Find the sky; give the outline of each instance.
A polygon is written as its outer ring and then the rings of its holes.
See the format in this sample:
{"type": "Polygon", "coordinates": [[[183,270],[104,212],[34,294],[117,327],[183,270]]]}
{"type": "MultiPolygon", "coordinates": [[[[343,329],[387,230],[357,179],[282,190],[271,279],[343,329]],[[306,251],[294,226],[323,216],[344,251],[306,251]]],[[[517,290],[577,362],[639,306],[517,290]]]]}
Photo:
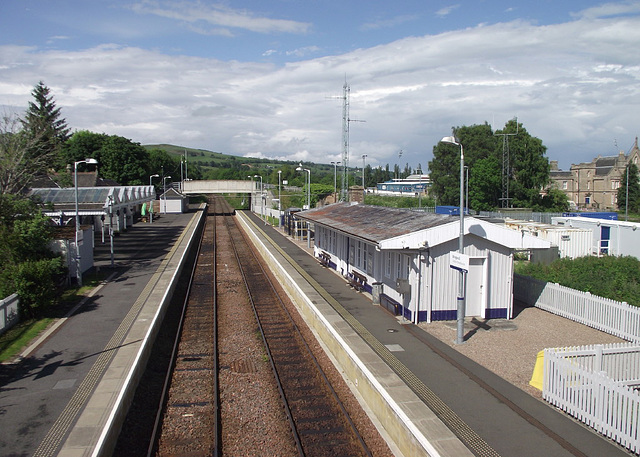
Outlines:
{"type": "Polygon", "coordinates": [[[0,111],[4,115],[24,115],[34,86],[41,80],[47,85],[70,128],[123,136],[141,144],[167,143],[242,156],[325,163],[342,160],[343,85],[349,85],[349,164],[374,166],[397,165],[427,170],[434,146],[456,126],[490,123],[495,131],[514,118],[547,147],[547,157],[566,170],[572,164],[629,151],[640,131],[640,1],[540,0],[533,2],[493,0],[414,1],[282,0],[260,1],[152,0],[3,0],[0,4],[0,111]]]}

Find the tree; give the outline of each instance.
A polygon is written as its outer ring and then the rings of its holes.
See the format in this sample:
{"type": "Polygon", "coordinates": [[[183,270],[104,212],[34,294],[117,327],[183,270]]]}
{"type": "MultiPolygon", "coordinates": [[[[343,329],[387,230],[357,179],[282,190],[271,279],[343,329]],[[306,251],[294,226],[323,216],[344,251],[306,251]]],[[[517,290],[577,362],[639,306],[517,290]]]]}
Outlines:
{"type": "Polygon", "coordinates": [[[5,297],[15,292],[20,296],[20,314],[28,318],[36,316],[43,308],[55,301],[58,281],[64,276],[65,268],[61,257],[55,255],[50,251],[48,244],[52,236],[48,218],[42,214],[39,207],[34,201],[10,194],[0,194],[0,261],[4,267],[0,270],[0,296],[5,297]]]}
{"type": "Polygon", "coordinates": [[[100,134],[84,130],[74,133],[65,143],[63,147],[63,155],[65,163],[69,164],[89,158],[96,158],[98,157],[103,146],[109,137],[109,136],[104,133],[100,134]]]}
{"type": "MultiPolygon", "coordinates": [[[[465,126],[454,128],[454,135],[463,146],[465,161],[465,165],[469,167],[469,199],[475,202],[473,208],[492,206],[495,204],[495,167],[496,161],[495,154],[497,142],[489,125],[485,123],[481,125],[465,126]],[[491,159],[484,162],[478,171],[475,167],[476,162],[484,159],[491,159]],[[470,186],[473,180],[479,187],[470,186]]],[[[434,148],[433,152],[434,158],[429,162],[430,178],[432,183],[431,192],[437,196],[438,203],[444,205],[459,205],[460,171],[460,146],[439,142],[434,148]]]]}
{"type": "MultiPolygon", "coordinates": [[[[496,134],[514,134],[508,138],[510,175],[509,179],[509,207],[532,207],[538,199],[542,189],[548,187],[549,181],[550,167],[546,152],[546,148],[540,139],[531,136],[522,125],[515,120],[510,120],[501,131],[496,131],[496,134]]],[[[502,143],[499,150],[502,155],[502,143]]]]}
{"type": "Polygon", "coordinates": [[[108,137],[99,152],[99,157],[94,157],[99,161],[100,172],[103,177],[114,180],[122,185],[144,185],[149,183],[144,181],[147,177],[147,166],[149,159],[149,155],[145,148],[139,144],[120,136],[113,135],[108,137]]]}
{"type": "MultiPolygon", "coordinates": [[[[540,201],[540,190],[547,186],[549,179],[549,162],[545,156],[546,148],[538,138],[533,137],[519,124],[514,120],[508,122],[503,130],[492,132],[491,126],[486,123],[481,125],[465,126],[454,128],[454,135],[463,146],[464,150],[465,165],[469,167],[469,197],[472,210],[486,210],[501,206],[502,186],[503,140],[499,140],[501,134],[509,134],[509,206],[518,206],[531,207],[540,201]]],[[[434,148],[434,158],[429,163],[432,191],[437,197],[439,203],[446,205],[459,205],[460,146],[439,142],[434,148]]]]}
{"type": "Polygon", "coordinates": [[[0,194],[16,194],[22,192],[35,177],[45,172],[51,166],[52,160],[48,154],[36,154],[41,144],[38,136],[28,135],[20,128],[22,122],[17,116],[5,115],[0,120],[0,194]]]}
{"type": "Polygon", "coordinates": [[[617,194],[617,203],[619,211],[627,211],[634,213],[640,213],[640,183],[638,175],[638,168],[634,163],[630,163],[625,169],[617,194]],[[627,177],[628,179],[628,207],[627,204],[627,177]]]}
{"type": "Polygon", "coordinates": [[[44,155],[54,159],[51,165],[59,168],[63,165],[62,158],[59,154],[62,146],[69,137],[70,130],[65,119],[61,117],[61,109],[57,107],[49,88],[41,81],[34,88],[31,93],[35,101],[29,102],[28,108],[22,121],[23,127],[28,136],[36,141],[36,146],[31,150],[32,156],[44,155]]]}

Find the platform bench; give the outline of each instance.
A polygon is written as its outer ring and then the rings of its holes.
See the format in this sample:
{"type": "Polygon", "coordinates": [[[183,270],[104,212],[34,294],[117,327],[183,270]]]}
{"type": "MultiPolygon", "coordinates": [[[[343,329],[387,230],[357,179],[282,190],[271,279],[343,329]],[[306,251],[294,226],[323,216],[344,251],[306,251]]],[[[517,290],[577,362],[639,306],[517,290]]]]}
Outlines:
{"type": "Polygon", "coordinates": [[[318,256],[318,259],[321,264],[325,267],[330,267],[330,265],[331,255],[325,251],[321,251],[318,256]]]}
{"type": "Polygon", "coordinates": [[[367,283],[367,278],[363,275],[355,271],[353,271],[348,274],[348,280],[350,285],[355,289],[361,292],[365,290],[365,287],[367,283]]]}

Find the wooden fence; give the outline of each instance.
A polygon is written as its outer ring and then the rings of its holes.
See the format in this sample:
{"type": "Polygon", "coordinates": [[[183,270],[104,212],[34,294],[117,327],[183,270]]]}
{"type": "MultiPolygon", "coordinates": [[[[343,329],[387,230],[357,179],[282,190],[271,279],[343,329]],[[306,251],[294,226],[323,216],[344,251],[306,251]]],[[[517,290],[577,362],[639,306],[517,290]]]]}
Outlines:
{"type": "Polygon", "coordinates": [[[529,306],[534,306],[632,342],[640,343],[640,308],[630,305],[625,302],[619,302],[576,290],[553,283],[549,283],[529,277],[515,274],[514,279],[514,298],[529,306]]]}
{"type": "Polygon", "coordinates": [[[544,359],[543,398],[547,401],[635,453],[640,453],[640,362],[640,346],[633,343],[567,348],[545,349],[544,359]]]}

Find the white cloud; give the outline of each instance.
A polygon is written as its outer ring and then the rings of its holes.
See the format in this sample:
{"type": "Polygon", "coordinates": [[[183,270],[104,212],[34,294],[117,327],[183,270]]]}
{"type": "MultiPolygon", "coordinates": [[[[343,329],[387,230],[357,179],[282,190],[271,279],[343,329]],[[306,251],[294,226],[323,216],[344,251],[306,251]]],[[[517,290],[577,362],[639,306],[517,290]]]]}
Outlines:
{"type": "Polygon", "coordinates": [[[359,28],[359,30],[363,31],[380,30],[378,29],[391,28],[396,27],[405,23],[417,20],[419,16],[415,15],[400,15],[391,18],[379,19],[375,21],[362,24],[359,28]]]}
{"type": "MultiPolygon", "coordinates": [[[[207,4],[197,1],[184,0],[180,1],[166,0],[142,0],[131,6],[132,10],[141,14],[149,14],[180,21],[190,24],[207,24],[216,28],[220,27],[224,29],[233,28],[242,29],[259,33],[284,33],[303,34],[309,31],[311,24],[302,22],[282,19],[271,19],[246,10],[235,10],[221,3],[207,4]]],[[[192,27],[193,31],[208,34],[212,32],[202,27],[192,27]]]]}
{"type": "Polygon", "coordinates": [[[341,97],[345,74],[351,85],[351,118],[367,121],[351,124],[351,164],[355,166],[363,153],[372,166],[399,163],[427,167],[434,144],[454,126],[492,122],[497,129],[516,115],[530,133],[542,139],[550,156],[566,168],[573,162],[587,161],[598,154],[614,154],[613,137],[626,151],[638,133],[637,114],[640,101],[640,48],[631,44],[640,42],[640,19],[632,17],[621,19],[580,19],[569,23],[542,27],[522,22],[511,22],[422,37],[414,37],[350,53],[290,63],[282,67],[269,64],[166,55],[159,52],[108,44],[76,52],[48,51],[16,46],[0,46],[0,105],[26,108],[33,85],[41,79],[49,86],[71,128],[122,135],[142,143],[170,143],[236,154],[328,163],[341,158],[341,97]],[[397,155],[400,148],[405,152],[399,161],[397,155]]]}
{"type": "Polygon", "coordinates": [[[436,12],[437,17],[438,16],[443,17],[447,16],[460,7],[460,4],[455,4],[453,5],[447,6],[442,8],[436,12]]]}

